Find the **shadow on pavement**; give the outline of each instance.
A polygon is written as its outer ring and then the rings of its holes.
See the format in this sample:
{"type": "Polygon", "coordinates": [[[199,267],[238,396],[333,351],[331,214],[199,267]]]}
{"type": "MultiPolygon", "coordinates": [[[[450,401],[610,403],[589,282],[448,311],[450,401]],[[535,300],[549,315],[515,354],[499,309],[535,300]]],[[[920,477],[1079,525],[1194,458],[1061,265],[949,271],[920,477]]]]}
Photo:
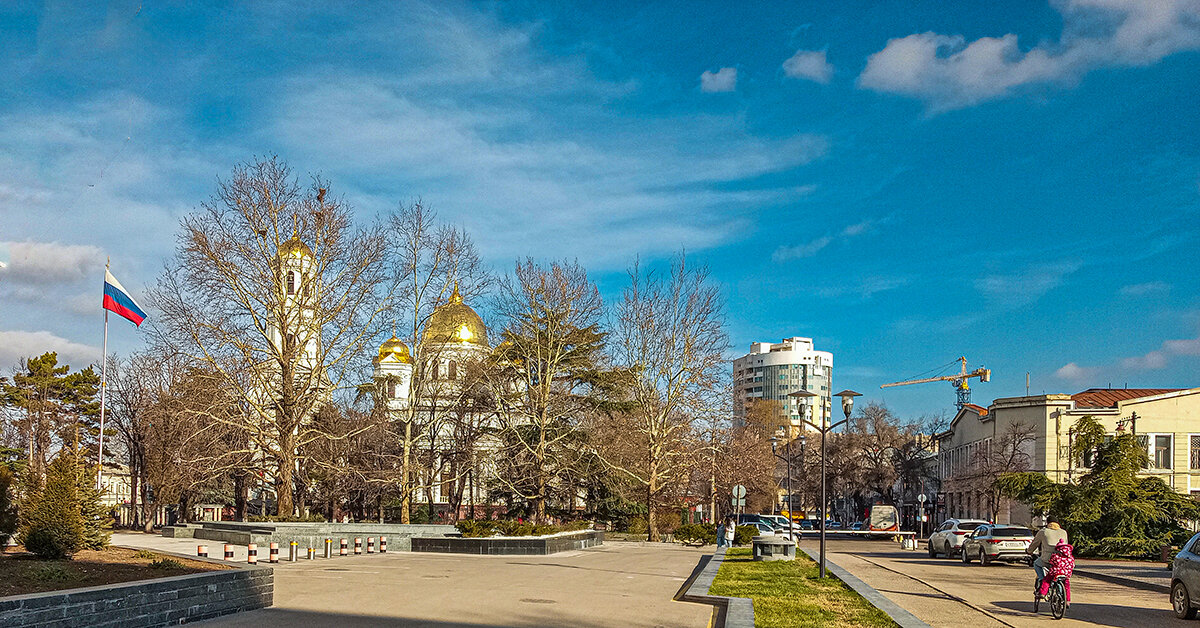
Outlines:
{"type": "Polygon", "coordinates": [[[566,625],[579,628],[611,628],[611,624],[601,623],[580,623],[577,618],[561,618],[557,620],[540,617],[500,623],[479,623],[399,617],[366,616],[341,613],[291,610],[272,608],[233,615],[195,623],[196,626],[211,627],[244,627],[265,628],[302,626],[306,627],[367,628],[400,627],[405,628],[559,628],[566,625]]]}
{"type": "MultiPolygon", "coordinates": [[[[1131,628],[1149,626],[1180,625],[1194,625],[1195,623],[1177,619],[1171,610],[1148,610],[1135,620],[1113,617],[1113,604],[1072,603],[1064,617],[1101,626],[1127,627],[1131,628]]],[[[1032,616],[1032,599],[1021,601],[993,601],[994,606],[1032,616]]],[[[1047,605],[1043,602],[1039,614],[1052,619],[1047,605]]]]}

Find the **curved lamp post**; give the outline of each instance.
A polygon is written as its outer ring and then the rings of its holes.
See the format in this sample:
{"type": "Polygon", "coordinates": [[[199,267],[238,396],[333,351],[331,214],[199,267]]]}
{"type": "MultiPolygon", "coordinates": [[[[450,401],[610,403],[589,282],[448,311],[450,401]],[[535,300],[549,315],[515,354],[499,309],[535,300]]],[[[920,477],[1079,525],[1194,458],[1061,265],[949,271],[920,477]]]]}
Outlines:
{"type": "Polygon", "coordinates": [[[788,496],[788,509],[789,533],[791,533],[792,511],[793,513],[792,500],[792,493],[791,482],[792,470],[791,466],[792,462],[791,441],[789,440],[785,445],[786,457],[782,456],[777,453],[777,445],[780,439],[773,435],[769,440],[773,456],[785,462],[787,470],[786,489],[788,496]]]}

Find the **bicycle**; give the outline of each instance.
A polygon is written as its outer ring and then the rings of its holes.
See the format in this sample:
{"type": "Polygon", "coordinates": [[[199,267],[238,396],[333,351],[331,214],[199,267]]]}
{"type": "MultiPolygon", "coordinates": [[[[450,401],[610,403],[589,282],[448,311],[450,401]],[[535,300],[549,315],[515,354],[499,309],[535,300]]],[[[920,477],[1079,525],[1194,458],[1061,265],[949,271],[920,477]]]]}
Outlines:
{"type": "MultiPolygon", "coordinates": [[[[1069,604],[1068,599],[1069,577],[1064,575],[1056,575],[1051,581],[1045,598],[1049,605],[1054,619],[1062,619],[1069,604]]],[[[1033,612],[1037,614],[1042,597],[1039,593],[1041,588],[1041,581],[1035,577],[1035,590],[1033,612]]]]}

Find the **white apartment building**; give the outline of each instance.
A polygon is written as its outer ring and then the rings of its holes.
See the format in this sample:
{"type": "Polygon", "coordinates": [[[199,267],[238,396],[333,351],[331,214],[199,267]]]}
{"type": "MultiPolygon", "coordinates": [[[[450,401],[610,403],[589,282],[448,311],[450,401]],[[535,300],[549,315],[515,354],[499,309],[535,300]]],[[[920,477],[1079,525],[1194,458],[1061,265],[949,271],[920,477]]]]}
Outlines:
{"type": "Polygon", "coordinates": [[[752,342],[749,353],[733,361],[734,399],[735,421],[743,422],[749,405],[758,400],[773,400],[779,402],[776,429],[793,439],[808,428],[804,423],[805,419],[819,425],[831,420],[832,404],[831,400],[833,356],[830,352],[815,350],[812,338],[790,336],[779,343],[752,342]],[[813,398],[796,398],[789,395],[802,390],[815,394],[813,398]]]}

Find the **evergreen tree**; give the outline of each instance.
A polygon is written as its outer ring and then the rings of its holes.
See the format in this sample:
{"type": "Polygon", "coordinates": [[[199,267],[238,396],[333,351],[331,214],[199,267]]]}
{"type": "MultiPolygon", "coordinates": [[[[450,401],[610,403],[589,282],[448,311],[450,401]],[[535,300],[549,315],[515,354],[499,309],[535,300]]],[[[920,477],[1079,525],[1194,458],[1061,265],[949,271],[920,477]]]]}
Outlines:
{"type": "Polygon", "coordinates": [[[13,486],[16,475],[5,466],[0,466],[0,547],[6,546],[17,527],[17,518],[15,506],[13,502],[13,486]]]}
{"type": "Polygon", "coordinates": [[[1004,475],[997,480],[997,486],[1005,495],[1030,503],[1036,511],[1057,516],[1081,555],[1154,557],[1162,544],[1179,543],[1192,534],[1180,524],[1200,518],[1200,505],[1175,491],[1159,478],[1138,475],[1147,465],[1147,452],[1133,434],[1121,433],[1109,438],[1100,424],[1091,416],[1082,418],[1075,426],[1076,441],[1073,448],[1081,461],[1091,461],[1091,469],[1075,484],[1055,484],[1041,473],[1016,473],[1004,475]]]}
{"type": "Polygon", "coordinates": [[[36,478],[28,478],[26,490],[26,496],[20,507],[20,534],[26,549],[43,558],[58,559],[69,557],[84,546],[85,526],[78,484],[80,474],[75,456],[62,454],[55,458],[47,468],[44,484],[39,483],[36,478]]]}

